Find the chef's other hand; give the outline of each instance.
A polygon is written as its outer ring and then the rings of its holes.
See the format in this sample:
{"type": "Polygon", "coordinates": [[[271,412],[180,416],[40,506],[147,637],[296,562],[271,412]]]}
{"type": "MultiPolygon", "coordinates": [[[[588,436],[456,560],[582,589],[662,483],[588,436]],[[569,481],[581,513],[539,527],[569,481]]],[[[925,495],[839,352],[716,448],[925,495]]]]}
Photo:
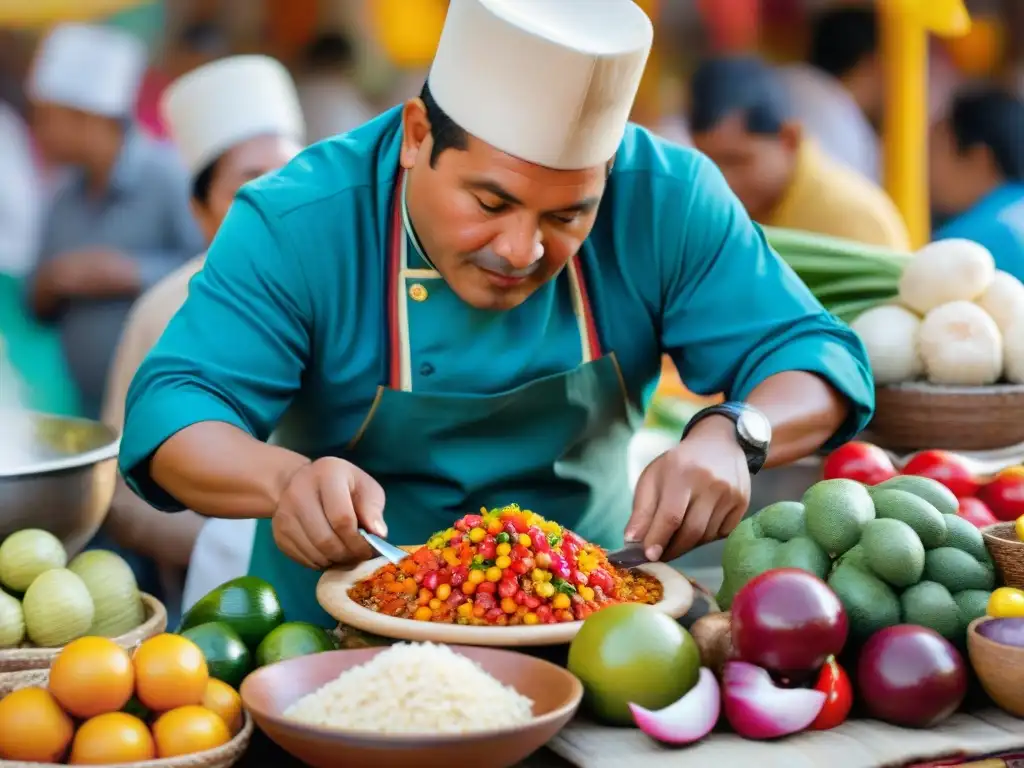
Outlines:
{"type": "Polygon", "coordinates": [[[300,564],[313,569],[322,570],[332,565],[357,563],[373,557],[373,551],[357,531],[359,527],[385,537],[387,529],[383,519],[385,496],[383,488],[368,474],[349,462],[333,457],[325,457],[304,466],[294,474],[281,497],[272,519],[272,526],[275,542],[281,551],[300,564]]]}
{"type": "Polygon", "coordinates": [[[749,504],[751,479],[745,456],[736,438],[734,424],[723,416],[711,416],[699,423],[677,446],[660,456],[645,469],[637,483],[632,514],[626,528],[626,541],[643,542],[646,555],[652,561],[675,559],[698,545],[726,536],[741,520],[749,504]]]}

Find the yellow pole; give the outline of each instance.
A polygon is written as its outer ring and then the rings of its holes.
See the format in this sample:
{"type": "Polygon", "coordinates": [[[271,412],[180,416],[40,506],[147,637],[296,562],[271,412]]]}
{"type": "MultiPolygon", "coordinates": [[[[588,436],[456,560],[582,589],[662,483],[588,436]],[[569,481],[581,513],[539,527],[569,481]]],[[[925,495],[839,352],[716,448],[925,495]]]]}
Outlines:
{"type": "Polygon", "coordinates": [[[930,240],[930,214],[927,171],[928,102],[928,34],[933,33],[949,37],[960,36],[970,30],[970,21],[962,0],[880,0],[881,48],[885,81],[884,176],[886,187],[905,219],[915,248],[922,246],[930,240]]]}

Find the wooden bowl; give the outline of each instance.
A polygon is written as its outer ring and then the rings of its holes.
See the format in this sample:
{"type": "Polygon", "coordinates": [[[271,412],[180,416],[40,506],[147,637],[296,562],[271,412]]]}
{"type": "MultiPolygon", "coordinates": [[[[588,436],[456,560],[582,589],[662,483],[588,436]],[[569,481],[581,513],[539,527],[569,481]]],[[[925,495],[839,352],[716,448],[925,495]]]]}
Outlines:
{"type": "Polygon", "coordinates": [[[971,622],[967,631],[967,643],[970,662],[985,691],[1000,708],[1017,717],[1024,718],[1024,648],[1000,644],[981,635],[977,630],[981,624],[993,620],[991,617],[980,617],[971,622]]]}
{"type": "Polygon", "coordinates": [[[1006,586],[1024,589],[1024,543],[1017,538],[1014,522],[1003,522],[984,527],[981,531],[983,538],[995,564],[1000,583],[1006,586]]]}
{"type": "Polygon", "coordinates": [[[327,729],[305,725],[285,719],[283,713],[292,703],[330,682],[350,668],[367,662],[387,648],[333,651],[292,659],[260,669],[249,675],[240,687],[243,703],[262,731],[292,756],[316,768],[450,768],[461,765],[477,768],[507,768],[515,765],[552,739],[576,713],[584,691],[578,679],[567,671],[548,662],[512,651],[453,645],[455,651],[478,663],[488,674],[534,701],[534,719],[526,725],[469,734],[384,734],[327,729]]]}
{"type": "MultiPolygon", "coordinates": [[[[244,756],[254,732],[253,718],[246,713],[243,727],[228,743],[217,748],[189,755],[147,761],[118,764],[117,768],[231,768],[244,756]]],[[[48,686],[49,670],[28,670],[0,674],[0,699],[12,692],[23,688],[48,686]]],[[[26,762],[0,760],[0,768],[65,768],[65,764],[30,763],[26,762]]]]}
{"type": "MultiPolygon", "coordinates": [[[[142,597],[146,618],[142,624],[125,634],[112,639],[120,646],[130,652],[143,641],[164,632],[167,626],[167,613],[162,603],[153,596],[143,593],[142,597]]],[[[38,669],[48,669],[62,648],[41,648],[28,646],[28,647],[0,650],[0,673],[5,673],[38,669]]]]}
{"type": "Polygon", "coordinates": [[[882,448],[902,450],[936,449],[974,451],[996,450],[1024,442],[1024,385],[1000,384],[984,387],[952,387],[932,385],[924,382],[913,382],[876,387],[876,411],[868,430],[882,448]]]}
{"type": "MultiPolygon", "coordinates": [[[[582,625],[582,621],[526,626],[474,626],[421,621],[389,616],[367,609],[350,598],[348,592],[356,583],[370,575],[388,561],[378,558],[349,569],[332,569],[322,574],[317,587],[317,600],[330,615],[341,623],[375,635],[392,639],[494,647],[516,647],[560,645],[571,642],[582,625]]],[[[663,597],[653,608],[677,619],[685,615],[693,605],[694,591],[686,577],[665,563],[647,563],[637,569],[658,579],[663,585],[663,597]]]]}

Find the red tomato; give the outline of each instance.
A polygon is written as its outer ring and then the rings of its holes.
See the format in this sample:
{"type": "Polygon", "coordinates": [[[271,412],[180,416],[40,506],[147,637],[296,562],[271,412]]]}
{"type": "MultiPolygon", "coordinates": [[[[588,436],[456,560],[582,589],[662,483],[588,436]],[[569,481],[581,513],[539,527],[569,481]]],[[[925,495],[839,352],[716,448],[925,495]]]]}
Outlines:
{"type": "Polygon", "coordinates": [[[986,526],[999,522],[985,503],[976,498],[964,498],[959,500],[959,507],[958,516],[968,521],[980,529],[986,526]]]}
{"type": "Polygon", "coordinates": [[[814,689],[825,693],[827,697],[822,709],[810,726],[810,730],[826,730],[836,727],[845,721],[852,707],[853,701],[853,692],[851,683],[845,670],[835,661],[834,657],[830,657],[822,668],[814,689]]]}
{"type": "Polygon", "coordinates": [[[839,478],[856,480],[867,485],[875,485],[898,474],[889,457],[882,449],[869,443],[853,441],[839,447],[826,457],[823,467],[823,479],[834,479],[839,478]]]}
{"type": "Polygon", "coordinates": [[[992,513],[998,520],[1006,522],[1014,521],[1024,514],[1024,477],[1019,472],[1011,470],[1002,472],[978,491],[978,498],[988,506],[992,513]]]}
{"type": "Polygon", "coordinates": [[[937,450],[918,452],[903,468],[902,473],[906,475],[917,475],[931,478],[943,484],[959,498],[975,497],[980,484],[962,458],[953,453],[937,450]]]}

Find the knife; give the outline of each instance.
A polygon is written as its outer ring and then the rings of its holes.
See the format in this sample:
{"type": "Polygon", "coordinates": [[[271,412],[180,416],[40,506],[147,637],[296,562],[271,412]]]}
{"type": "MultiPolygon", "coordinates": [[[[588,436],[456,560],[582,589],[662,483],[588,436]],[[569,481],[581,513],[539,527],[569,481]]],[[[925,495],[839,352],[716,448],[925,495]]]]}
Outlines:
{"type": "Polygon", "coordinates": [[[360,528],[359,533],[376,552],[392,563],[397,565],[410,554],[392,545],[380,537],[365,530],[360,528]]]}
{"type": "Polygon", "coordinates": [[[642,542],[630,542],[625,544],[622,548],[609,552],[607,557],[611,565],[621,568],[628,569],[632,569],[650,562],[644,551],[644,547],[642,542]]]}

